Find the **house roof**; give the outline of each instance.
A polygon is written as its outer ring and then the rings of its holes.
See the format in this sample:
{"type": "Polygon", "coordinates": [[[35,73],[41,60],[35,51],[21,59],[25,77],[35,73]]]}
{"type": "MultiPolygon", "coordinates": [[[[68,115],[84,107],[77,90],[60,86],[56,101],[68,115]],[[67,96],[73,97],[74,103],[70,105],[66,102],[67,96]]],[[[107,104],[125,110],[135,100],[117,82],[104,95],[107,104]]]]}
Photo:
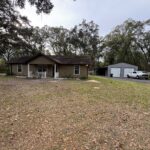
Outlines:
{"type": "Polygon", "coordinates": [[[52,58],[58,61],[59,61],[60,64],[91,64],[91,60],[89,56],[49,56],[52,58]]]}
{"type": "Polygon", "coordinates": [[[87,64],[91,64],[91,60],[89,56],[56,56],[50,55],[38,54],[34,56],[28,56],[16,58],[11,59],[8,63],[9,64],[26,64],[35,59],[41,56],[47,57],[46,58],[51,60],[59,64],[82,64],[80,65],[84,64],[82,65],[87,64]]]}
{"type": "Polygon", "coordinates": [[[10,64],[24,64],[32,57],[30,56],[23,56],[25,57],[13,58],[7,63],[10,64]]]}

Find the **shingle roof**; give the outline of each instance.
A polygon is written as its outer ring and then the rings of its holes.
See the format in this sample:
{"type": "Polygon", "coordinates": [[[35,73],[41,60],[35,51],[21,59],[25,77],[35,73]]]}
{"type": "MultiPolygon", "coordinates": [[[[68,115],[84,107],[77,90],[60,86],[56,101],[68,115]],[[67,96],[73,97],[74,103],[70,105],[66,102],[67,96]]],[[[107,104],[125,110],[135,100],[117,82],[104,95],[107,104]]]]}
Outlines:
{"type": "Polygon", "coordinates": [[[60,64],[91,64],[91,60],[89,56],[49,56],[52,58],[58,61],[59,61],[60,64]]]}
{"type": "Polygon", "coordinates": [[[84,64],[82,65],[87,64],[91,64],[91,60],[89,56],[50,56],[42,54],[37,54],[39,55],[31,56],[27,56],[18,58],[14,58],[9,61],[8,64],[26,64],[32,60],[33,60],[40,56],[43,56],[49,59],[54,61],[55,62],[59,64],[84,64]]]}
{"type": "Polygon", "coordinates": [[[8,64],[25,64],[28,60],[32,58],[31,56],[23,56],[25,57],[14,58],[9,61],[8,64]]]}

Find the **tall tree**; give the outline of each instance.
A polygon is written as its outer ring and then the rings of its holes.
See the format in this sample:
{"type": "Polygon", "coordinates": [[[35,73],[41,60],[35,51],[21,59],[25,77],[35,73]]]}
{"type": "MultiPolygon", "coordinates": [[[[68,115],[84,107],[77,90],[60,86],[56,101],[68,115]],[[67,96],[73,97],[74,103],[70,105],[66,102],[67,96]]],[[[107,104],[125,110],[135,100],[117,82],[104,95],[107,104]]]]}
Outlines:
{"type": "Polygon", "coordinates": [[[30,26],[29,23],[28,19],[26,17],[22,16],[16,11],[14,10],[12,5],[10,1],[8,0],[4,1],[4,0],[1,1],[0,10],[0,54],[1,58],[3,55],[7,60],[19,49],[26,49],[31,47],[28,44],[28,43],[24,37],[25,34],[29,33],[30,26]]]}
{"type": "Polygon", "coordinates": [[[59,55],[71,55],[73,54],[72,47],[69,41],[70,36],[70,32],[69,30],[62,27],[50,27],[46,26],[41,29],[43,40],[44,38],[45,44],[45,49],[49,48],[50,49],[52,50],[52,54],[59,55]]]}
{"type": "Polygon", "coordinates": [[[125,62],[137,65],[142,69],[148,69],[149,53],[149,30],[148,30],[144,27],[149,26],[149,21],[144,21],[144,22],[132,20],[131,19],[126,21],[121,25],[117,26],[111,33],[106,36],[105,41],[105,60],[106,64],[109,64],[121,62],[125,62]]]}
{"type": "Polygon", "coordinates": [[[150,70],[149,64],[150,60],[150,20],[146,20],[148,21],[139,22],[141,21],[137,22],[138,30],[137,34],[135,35],[136,39],[135,43],[138,51],[139,51],[143,54],[145,62],[145,68],[143,69],[150,70]]]}
{"type": "Polygon", "coordinates": [[[76,53],[79,55],[89,55],[91,58],[92,62],[92,66],[93,68],[96,64],[96,61],[99,60],[99,59],[101,55],[102,38],[99,35],[99,26],[92,21],[90,22],[86,22],[86,20],[83,20],[83,22],[77,26],[76,26],[70,31],[72,35],[70,40],[72,45],[73,45],[75,49],[77,49],[76,53]]]}
{"type": "MultiPolygon", "coordinates": [[[[26,37],[31,36],[32,32],[31,27],[27,18],[28,17],[21,16],[15,9],[15,5],[21,7],[19,8],[24,8],[26,0],[1,0],[0,3],[0,57],[4,57],[7,60],[9,60],[14,54],[17,55],[21,52],[25,52],[22,54],[27,54],[29,53],[29,49],[32,50],[32,46],[29,43],[28,39],[26,39],[26,37]]],[[[37,13],[42,13],[40,12],[46,13],[50,13],[51,9],[52,11],[53,6],[50,0],[28,0],[29,3],[37,8],[37,13]]]]}

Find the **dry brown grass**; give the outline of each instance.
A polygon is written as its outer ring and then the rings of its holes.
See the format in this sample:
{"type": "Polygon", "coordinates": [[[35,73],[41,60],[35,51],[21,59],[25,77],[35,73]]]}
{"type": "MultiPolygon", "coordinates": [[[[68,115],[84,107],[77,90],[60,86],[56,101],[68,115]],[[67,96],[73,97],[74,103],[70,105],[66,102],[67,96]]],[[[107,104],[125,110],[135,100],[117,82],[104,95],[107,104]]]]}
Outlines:
{"type": "Polygon", "coordinates": [[[150,148],[150,85],[126,82],[114,81],[107,79],[99,78],[99,82],[73,81],[65,81],[51,82],[47,80],[33,80],[10,78],[0,77],[0,149],[3,150],[89,150],[119,150],[123,149],[128,150],[149,150],[150,148]]]}

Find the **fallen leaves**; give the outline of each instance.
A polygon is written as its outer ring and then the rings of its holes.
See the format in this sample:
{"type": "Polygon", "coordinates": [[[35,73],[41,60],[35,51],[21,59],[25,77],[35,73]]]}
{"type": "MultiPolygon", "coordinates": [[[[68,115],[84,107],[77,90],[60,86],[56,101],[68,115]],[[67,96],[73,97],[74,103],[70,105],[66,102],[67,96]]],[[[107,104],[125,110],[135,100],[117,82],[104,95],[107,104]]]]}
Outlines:
{"type": "MultiPolygon", "coordinates": [[[[131,94],[125,91],[125,95],[122,95],[122,91],[118,88],[120,92],[113,90],[112,83],[106,82],[107,83],[91,81],[90,82],[82,81],[66,81],[48,82],[44,80],[9,79],[9,80],[0,81],[0,104],[0,146],[2,150],[14,149],[29,150],[55,150],[53,149],[64,150],[106,150],[110,149],[115,150],[126,150],[130,149],[135,150],[139,149],[150,150],[150,111],[145,109],[134,103],[134,106],[124,102],[119,98],[126,98],[126,96],[133,98],[131,94]],[[113,101],[115,99],[120,100],[120,102],[113,101]],[[112,91],[113,96],[109,94],[112,91]],[[111,101],[107,99],[112,98],[111,101]]],[[[124,90],[129,90],[123,87],[124,90]]]]}

